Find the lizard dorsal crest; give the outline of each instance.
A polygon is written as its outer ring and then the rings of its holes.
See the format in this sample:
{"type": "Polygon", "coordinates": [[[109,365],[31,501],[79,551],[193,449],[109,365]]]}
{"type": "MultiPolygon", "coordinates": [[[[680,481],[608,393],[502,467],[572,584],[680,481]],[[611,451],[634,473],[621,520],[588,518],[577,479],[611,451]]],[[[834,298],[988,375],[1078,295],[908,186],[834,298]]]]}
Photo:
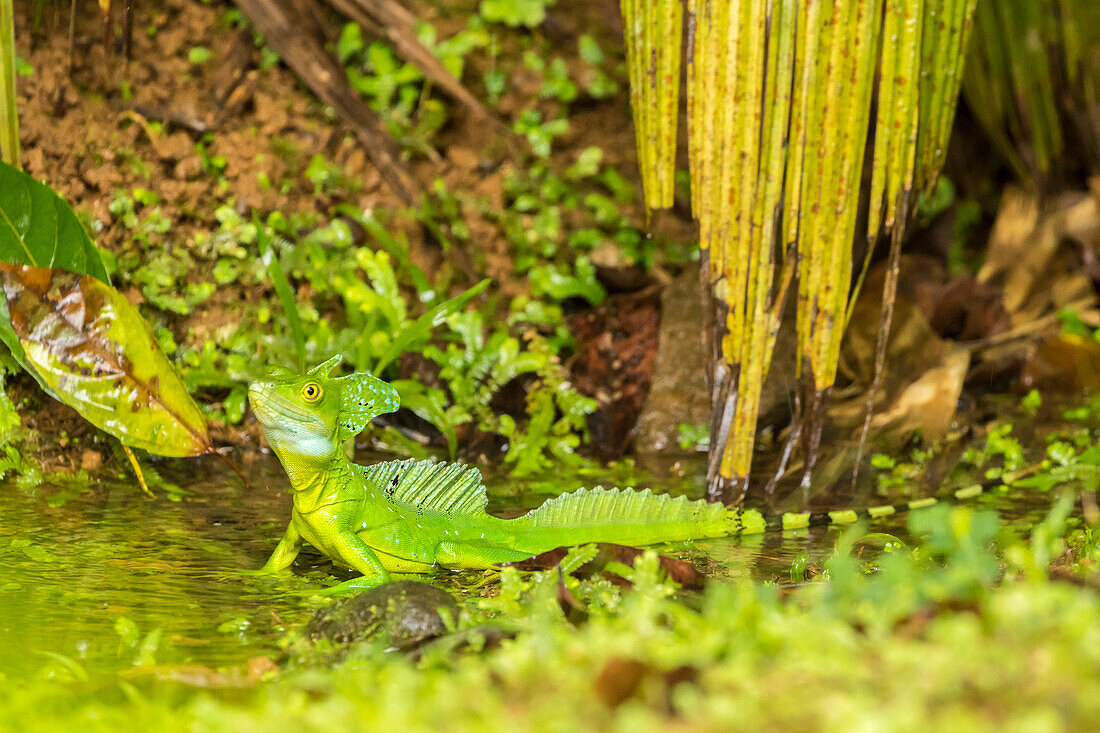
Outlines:
{"type": "Polygon", "coordinates": [[[389,495],[393,500],[427,510],[453,515],[483,514],[488,501],[480,472],[474,467],[431,460],[408,459],[401,461],[388,461],[369,466],[360,467],[366,480],[389,495]]]}

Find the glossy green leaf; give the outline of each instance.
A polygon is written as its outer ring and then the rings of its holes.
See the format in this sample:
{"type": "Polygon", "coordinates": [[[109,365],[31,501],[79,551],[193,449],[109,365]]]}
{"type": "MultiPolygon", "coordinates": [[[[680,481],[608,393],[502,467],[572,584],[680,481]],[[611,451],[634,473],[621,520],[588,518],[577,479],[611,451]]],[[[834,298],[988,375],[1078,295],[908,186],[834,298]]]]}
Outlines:
{"type": "MultiPolygon", "coordinates": [[[[54,264],[82,275],[88,274],[106,282],[108,276],[99,252],[68,205],[47,186],[4,162],[0,162],[0,260],[16,264],[41,266],[54,264]]],[[[47,393],[56,397],[52,390],[34,369],[28,367],[18,337],[12,328],[5,299],[0,299],[0,341],[6,345],[17,362],[33,376],[47,393]]]]}
{"type": "Polygon", "coordinates": [[[98,250],[68,204],[43,183],[7,164],[0,162],[0,260],[21,265],[59,268],[82,275],[86,274],[104,282],[109,282],[109,277],[98,250]]]}
{"type": "Polygon", "coordinates": [[[140,314],[117,290],[89,275],[79,275],[58,269],[30,267],[0,263],[0,276],[12,327],[28,366],[59,400],[75,408],[84,418],[128,445],[166,456],[189,456],[211,451],[211,444],[204,418],[140,314]]]}

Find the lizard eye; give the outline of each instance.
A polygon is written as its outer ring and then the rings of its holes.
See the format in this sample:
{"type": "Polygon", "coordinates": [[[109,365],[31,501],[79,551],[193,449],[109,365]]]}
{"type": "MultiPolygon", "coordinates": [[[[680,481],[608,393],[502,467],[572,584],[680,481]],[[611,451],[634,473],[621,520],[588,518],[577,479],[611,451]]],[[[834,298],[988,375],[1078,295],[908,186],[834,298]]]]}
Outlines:
{"type": "Polygon", "coordinates": [[[308,402],[315,403],[321,399],[322,393],[322,389],[320,385],[314,382],[310,382],[303,386],[301,392],[302,397],[308,402]]]}

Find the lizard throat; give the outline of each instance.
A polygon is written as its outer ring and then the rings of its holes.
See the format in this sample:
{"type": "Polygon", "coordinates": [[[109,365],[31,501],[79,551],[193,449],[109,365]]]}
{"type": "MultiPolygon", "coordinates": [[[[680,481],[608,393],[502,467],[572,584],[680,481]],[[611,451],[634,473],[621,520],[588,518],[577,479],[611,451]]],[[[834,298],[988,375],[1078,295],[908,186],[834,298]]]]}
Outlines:
{"type": "Polygon", "coordinates": [[[324,470],[315,474],[308,483],[296,484],[292,478],[294,505],[299,514],[308,514],[320,508],[348,501],[347,486],[353,475],[352,465],[342,453],[333,458],[324,470]]]}
{"type": "Polygon", "coordinates": [[[292,441],[273,440],[269,433],[269,443],[279,459],[291,481],[292,488],[297,492],[309,490],[324,482],[325,477],[332,471],[341,460],[347,461],[342,449],[333,439],[325,440],[319,436],[311,436],[304,439],[300,437],[292,441]]]}

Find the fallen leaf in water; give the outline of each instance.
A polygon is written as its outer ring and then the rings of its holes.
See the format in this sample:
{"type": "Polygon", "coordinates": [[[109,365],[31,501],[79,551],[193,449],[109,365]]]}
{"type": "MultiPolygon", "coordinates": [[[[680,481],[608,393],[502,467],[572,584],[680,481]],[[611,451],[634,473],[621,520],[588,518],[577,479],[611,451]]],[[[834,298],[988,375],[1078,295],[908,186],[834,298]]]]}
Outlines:
{"type": "Polygon", "coordinates": [[[190,456],[210,451],[211,445],[204,418],[157,343],[147,323],[119,292],[94,277],[53,269],[0,263],[0,275],[12,327],[24,352],[26,363],[55,397],[77,410],[84,418],[128,445],[166,456],[190,456]]]}

